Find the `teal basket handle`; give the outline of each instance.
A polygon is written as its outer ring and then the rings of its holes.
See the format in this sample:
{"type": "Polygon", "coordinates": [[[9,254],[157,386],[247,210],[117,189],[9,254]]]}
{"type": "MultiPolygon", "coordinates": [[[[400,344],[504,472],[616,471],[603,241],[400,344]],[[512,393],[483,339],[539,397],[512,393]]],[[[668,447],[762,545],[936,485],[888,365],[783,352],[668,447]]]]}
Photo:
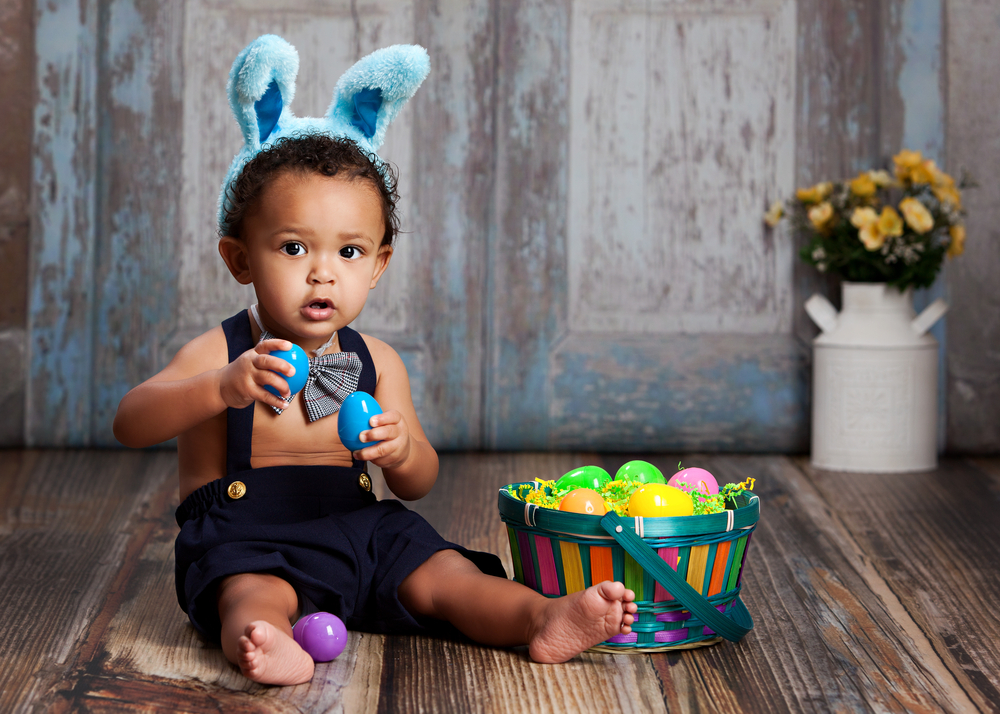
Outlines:
{"type": "Polygon", "coordinates": [[[610,510],[601,520],[602,526],[634,560],[681,603],[687,609],[719,635],[730,641],[739,642],[754,626],[752,618],[739,597],[734,600],[729,616],[722,613],[664,562],[635,532],[626,525],[627,521],[610,510]]]}

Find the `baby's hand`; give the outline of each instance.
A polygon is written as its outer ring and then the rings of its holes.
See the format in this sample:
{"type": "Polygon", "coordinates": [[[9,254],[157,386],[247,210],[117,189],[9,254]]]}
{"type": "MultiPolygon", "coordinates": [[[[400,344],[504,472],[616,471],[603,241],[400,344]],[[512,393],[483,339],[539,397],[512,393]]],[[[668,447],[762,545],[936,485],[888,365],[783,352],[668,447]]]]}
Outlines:
{"type": "Polygon", "coordinates": [[[405,420],[400,412],[390,409],[389,411],[373,416],[370,420],[371,429],[362,432],[358,438],[363,442],[381,442],[354,452],[354,458],[365,461],[370,461],[381,468],[390,468],[397,467],[406,461],[410,453],[411,442],[409,430],[405,420]]]}
{"type": "Polygon", "coordinates": [[[279,339],[270,339],[259,343],[219,371],[220,394],[226,405],[233,408],[243,408],[257,401],[282,409],[287,408],[287,404],[278,397],[264,389],[264,385],[270,385],[287,398],[290,393],[287,382],[274,371],[290,377],[295,371],[295,367],[285,360],[269,355],[272,350],[290,350],[293,344],[288,341],[279,339]]]}

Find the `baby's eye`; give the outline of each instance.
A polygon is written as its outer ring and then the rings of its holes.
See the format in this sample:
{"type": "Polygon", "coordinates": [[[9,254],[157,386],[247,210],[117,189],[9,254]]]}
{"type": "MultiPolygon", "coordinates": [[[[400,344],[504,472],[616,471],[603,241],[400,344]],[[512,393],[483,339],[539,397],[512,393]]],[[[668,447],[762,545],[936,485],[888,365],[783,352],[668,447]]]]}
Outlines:
{"type": "Polygon", "coordinates": [[[298,256],[303,254],[306,252],[305,248],[302,244],[295,242],[290,242],[281,246],[281,251],[290,256],[298,256]]]}
{"type": "Polygon", "coordinates": [[[346,246],[341,248],[339,252],[341,257],[350,260],[358,259],[363,255],[360,249],[354,246],[346,246]]]}

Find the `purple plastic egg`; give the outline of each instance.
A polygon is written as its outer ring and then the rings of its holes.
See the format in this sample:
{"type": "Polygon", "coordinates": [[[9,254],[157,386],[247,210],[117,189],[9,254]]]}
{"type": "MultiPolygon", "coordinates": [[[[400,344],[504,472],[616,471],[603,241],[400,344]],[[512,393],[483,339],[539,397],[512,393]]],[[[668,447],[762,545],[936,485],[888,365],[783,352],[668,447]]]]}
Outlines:
{"type": "Polygon", "coordinates": [[[319,612],[300,618],[293,627],[293,639],[317,662],[327,662],[336,658],[344,649],[347,643],[347,630],[345,624],[335,615],[325,612],[319,612]]]}

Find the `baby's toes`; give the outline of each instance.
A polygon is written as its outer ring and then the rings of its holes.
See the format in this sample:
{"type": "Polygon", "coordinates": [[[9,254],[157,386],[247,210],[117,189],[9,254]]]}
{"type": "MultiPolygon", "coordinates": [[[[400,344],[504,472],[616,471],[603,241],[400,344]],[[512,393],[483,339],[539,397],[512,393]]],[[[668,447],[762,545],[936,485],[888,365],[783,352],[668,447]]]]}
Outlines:
{"type": "Polygon", "coordinates": [[[257,665],[257,658],[255,653],[240,653],[237,658],[237,664],[244,673],[253,671],[257,665]]]}
{"type": "Polygon", "coordinates": [[[615,581],[605,581],[599,584],[599,591],[605,600],[615,601],[623,599],[623,593],[627,592],[621,582],[615,581]]]}
{"type": "Polygon", "coordinates": [[[259,647],[263,645],[266,639],[267,635],[266,631],[264,629],[251,624],[247,626],[246,635],[253,644],[254,646],[259,647]]]}

